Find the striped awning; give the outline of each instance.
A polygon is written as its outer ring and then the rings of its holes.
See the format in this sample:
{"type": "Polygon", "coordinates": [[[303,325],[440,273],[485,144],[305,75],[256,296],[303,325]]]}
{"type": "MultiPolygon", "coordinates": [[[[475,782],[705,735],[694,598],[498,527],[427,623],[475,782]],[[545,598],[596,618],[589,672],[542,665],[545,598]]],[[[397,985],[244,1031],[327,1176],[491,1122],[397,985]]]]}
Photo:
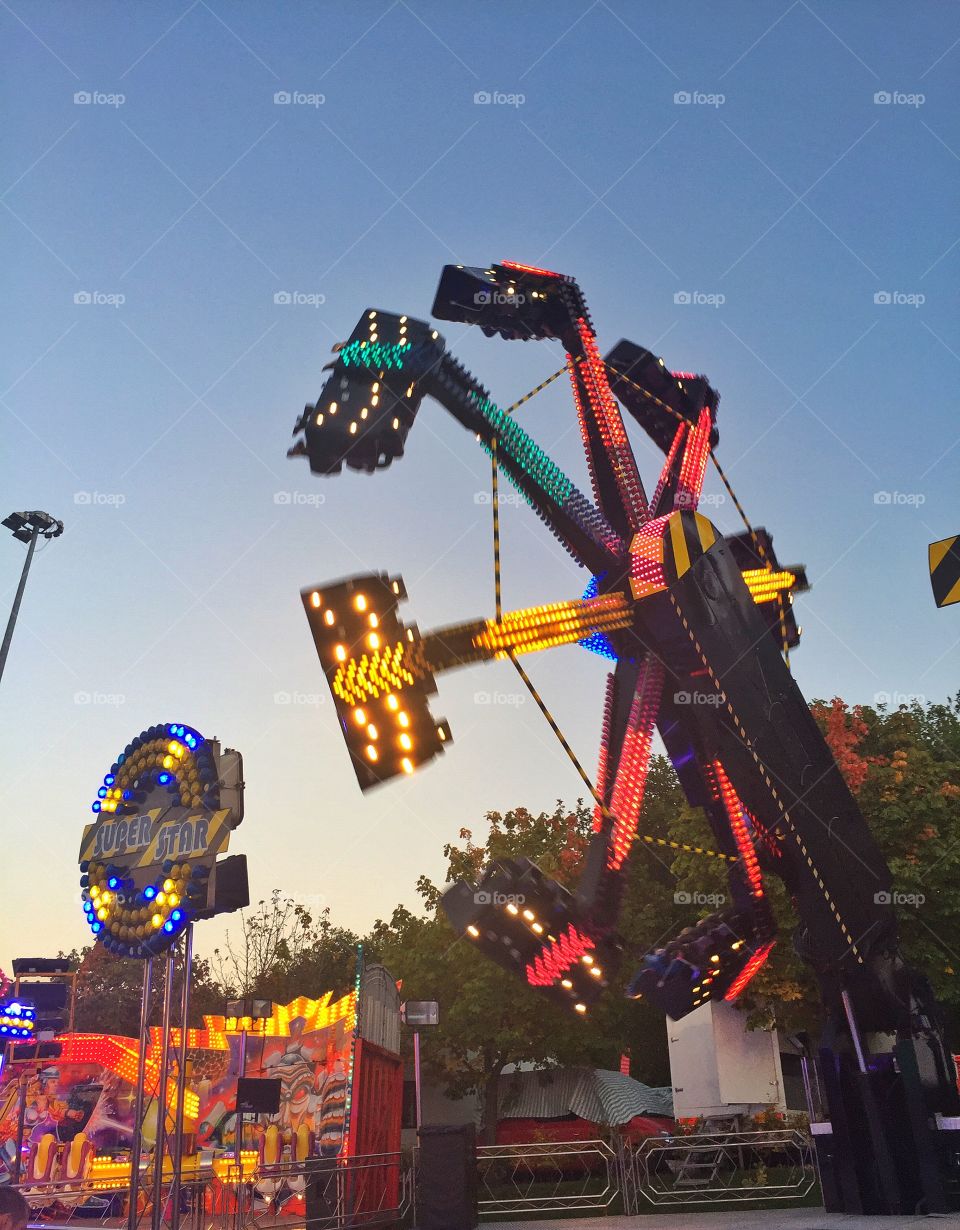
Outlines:
{"type": "Polygon", "coordinates": [[[540,1072],[516,1072],[504,1078],[501,1088],[499,1117],[553,1119],[573,1114],[590,1122],[619,1127],[639,1115],[673,1116],[672,1088],[652,1088],[620,1072],[582,1068],[562,1068],[540,1072]]]}

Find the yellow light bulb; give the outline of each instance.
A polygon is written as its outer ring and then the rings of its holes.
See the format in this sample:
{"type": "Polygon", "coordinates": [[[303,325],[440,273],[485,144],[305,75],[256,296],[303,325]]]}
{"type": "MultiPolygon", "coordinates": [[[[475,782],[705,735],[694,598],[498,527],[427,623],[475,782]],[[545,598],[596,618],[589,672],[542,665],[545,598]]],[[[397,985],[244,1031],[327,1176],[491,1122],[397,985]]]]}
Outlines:
{"type": "Polygon", "coordinates": [[[371,744],[366,746],[366,756],[372,761],[378,761],[378,753],[376,748],[371,744]]]}
{"type": "Polygon", "coordinates": [[[368,737],[372,740],[376,740],[378,737],[378,731],[376,726],[371,722],[367,727],[367,731],[368,737]]]}
{"type": "Polygon", "coordinates": [[[154,914],[152,917],[151,922],[154,928],[158,928],[162,926],[163,922],[163,917],[159,914],[154,914]]]}
{"type": "Polygon", "coordinates": [[[399,703],[395,695],[389,694],[386,699],[387,706],[390,710],[395,711],[398,709],[399,703]]]}
{"type": "Polygon", "coordinates": [[[332,609],[327,609],[324,614],[324,621],[328,626],[332,626],[335,622],[336,615],[332,609]]]}
{"type": "Polygon", "coordinates": [[[409,758],[404,758],[401,762],[401,766],[405,774],[412,774],[415,768],[409,758]]]}
{"type": "Polygon", "coordinates": [[[579,1014],[585,1014],[587,1010],[585,1004],[581,1003],[575,1004],[575,1009],[579,1014]]]}
{"type": "Polygon", "coordinates": [[[311,595],[311,604],[314,608],[318,608],[321,603],[321,597],[318,591],[314,591],[311,595]]]}
{"type": "Polygon", "coordinates": [[[477,927],[471,924],[466,927],[467,933],[475,938],[479,936],[480,933],[477,927]]]}
{"type": "Polygon", "coordinates": [[[337,645],[335,648],[335,657],[340,662],[344,662],[347,657],[347,653],[346,648],[342,645],[337,645]]]}
{"type": "Polygon", "coordinates": [[[405,750],[411,750],[412,742],[409,735],[403,733],[400,737],[399,742],[400,746],[405,750]]]}
{"type": "Polygon", "coordinates": [[[355,596],[354,605],[356,610],[362,612],[367,609],[367,600],[364,594],[359,594],[355,596]]]}
{"type": "Polygon", "coordinates": [[[398,723],[401,727],[405,728],[409,726],[409,717],[406,712],[402,711],[398,713],[398,723]]]}
{"type": "Polygon", "coordinates": [[[355,710],[354,716],[357,723],[362,726],[366,724],[366,716],[364,711],[361,707],[355,710]]]}
{"type": "Polygon", "coordinates": [[[379,636],[375,633],[370,633],[367,639],[368,646],[372,649],[376,649],[379,648],[380,640],[379,636]]]}

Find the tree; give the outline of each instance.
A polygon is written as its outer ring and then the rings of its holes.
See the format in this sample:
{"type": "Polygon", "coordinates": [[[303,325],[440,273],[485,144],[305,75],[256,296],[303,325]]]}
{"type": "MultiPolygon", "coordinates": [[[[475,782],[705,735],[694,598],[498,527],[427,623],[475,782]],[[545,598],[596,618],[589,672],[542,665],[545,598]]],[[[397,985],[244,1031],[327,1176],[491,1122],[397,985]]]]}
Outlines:
{"type": "MultiPolygon", "coordinates": [[[[511,1064],[527,1063],[539,1070],[562,1065],[616,1066],[623,1050],[630,1048],[638,1055],[658,1056],[646,1066],[651,1076],[663,1077],[666,1068],[664,1023],[647,1012],[626,1012],[617,995],[610,995],[584,1019],[548,1001],[483,956],[464,938],[456,938],[438,907],[442,888],[423,876],[416,886],[427,910],[422,917],[398,906],[389,922],[378,921],[368,941],[373,952],[403,981],[404,998],[437,1000],[441,1006],[440,1025],[430,1033],[424,1056],[425,1067],[452,1098],[478,1092],[482,1103],[481,1136],[492,1143],[500,1108],[503,1070],[511,1064]]],[[[592,824],[591,812],[579,802],[571,813],[559,801],[553,812],[534,815],[525,808],[487,814],[488,833],[482,845],[474,842],[471,830],[460,830],[461,845],[446,845],[447,883],[463,877],[474,881],[489,859],[527,855],[548,874],[569,885],[578,868],[592,824]]]]}
{"type": "MultiPolygon", "coordinates": [[[[848,706],[841,698],[811,703],[811,710],[891,870],[903,953],[909,964],[928,977],[953,1029],[960,1025],[960,694],[946,704],[910,704],[888,712],[885,707],[848,706]]],[[[791,899],[777,877],[767,876],[765,882],[781,934],[770,958],[742,998],[756,1021],[762,1017],[791,1032],[801,1029],[816,1030],[821,1017],[819,995],[813,974],[795,953],[789,937],[798,920],[791,899]]],[[[682,887],[691,891],[724,893],[723,867],[680,855],[673,863],[682,887]]],[[[681,807],[670,830],[679,840],[708,842],[708,828],[701,812],[681,807]]]]}
{"type": "Polygon", "coordinates": [[[281,897],[280,889],[274,889],[269,900],[261,900],[253,914],[241,914],[241,932],[236,942],[227,932],[224,949],[214,949],[213,967],[224,996],[251,995],[286,1003],[303,994],[317,996],[331,990],[337,998],[351,988],[355,978],[357,937],[353,932],[332,925],[329,906],[315,919],[307,908],[291,899],[281,897]]]}
{"type": "MultiPolygon", "coordinates": [[[[78,972],[75,1006],[75,1029],[79,1032],[97,1032],[139,1037],[144,969],[144,961],[114,957],[100,944],[95,944],[66,955],[77,964],[78,972]]],[[[190,1025],[201,1026],[203,1015],[223,1012],[223,997],[211,974],[209,962],[195,955],[192,964],[190,1010],[190,1025]]],[[[155,974],[152,988],[150,1018],[151,1024],[160,1022],[164,987],[163,964],[159,960],[154,963],[155,974]]],[[[177,977],[173,993],[178,997],[180,981],[177,977]]]]}

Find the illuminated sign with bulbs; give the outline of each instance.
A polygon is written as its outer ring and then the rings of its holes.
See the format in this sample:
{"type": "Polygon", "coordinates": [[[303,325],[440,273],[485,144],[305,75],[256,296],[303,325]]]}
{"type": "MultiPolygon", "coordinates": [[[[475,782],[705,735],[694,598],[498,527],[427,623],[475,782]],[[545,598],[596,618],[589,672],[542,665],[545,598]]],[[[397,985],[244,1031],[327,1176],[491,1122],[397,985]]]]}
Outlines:
{"type": "Polygon", "coordinates": [[[244,816],[241,755],[179,722],[151,726],[130,742],[105,774],[91,807],[96,819],[85,827],[79,858],[82,907],[93,937],[118,956],[149,958],[170,947],[192,921],[247,904],[245,859],[216,860],[227,851],[230,835],[244,816]],[[218,886],[218,865],[223,882],[218,886]]]}

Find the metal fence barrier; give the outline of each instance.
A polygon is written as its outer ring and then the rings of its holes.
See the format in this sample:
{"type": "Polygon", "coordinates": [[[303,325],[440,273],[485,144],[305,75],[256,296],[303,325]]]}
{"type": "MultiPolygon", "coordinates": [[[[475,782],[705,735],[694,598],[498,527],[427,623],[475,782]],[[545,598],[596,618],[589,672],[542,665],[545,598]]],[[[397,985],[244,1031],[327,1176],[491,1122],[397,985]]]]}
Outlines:
{"type": "MultiPolygon", "coordinates": [[[[242,1172],[225,1158],[203,1168],[196,1176],[181,1179],[179,1230],[346,1230],[395,1226],[405,1221],[414,1208],[414,1162],[410,1154],[392,1153],[337,1159],[312,1158],[305,1162],[245,1165],[242,1172]]],[[[77,1230],[84,1224],[118,1230],[128,1224],[128,1185],[112,1179],[109,1186],[89,1178],[72,1182],[24,1182],[18,1186],[31,1208],[30,1225],[47,1230],[77,1230]]],[[[149,1183],[141,1188],[137,1222],[138,1230],[148,1230],[154,1218],[149,1183]]],[[[169,1180],[164,1180],[162,1191],[162,1225],[169,1228],[174,1221],[169,1180]]]]}
{"type": "Polygon", "coordinates": [[[481,1217],[498,1218],[521,1212],[546,1213],[576,1211],[584,1214],[605,1212],[620,1193],[617,1153],[602,1140],[584,1142],[477,1146],[478,1186],[478,1208],[481,1217]]]}
{"type": "Polygon", "coordinates": [[[803,1202],[815,1188],[818,1181],[812,1141],[805,1133],[790,1129],[768,1131],[696,1133],[688,1136],[650,1137],[633,1146],[624,1146],[621,1157],[625,1213],[640,1213],[650,1205],[661,1207],[680,1206],[732,1206],[756,1202],[803,1202]]]}

